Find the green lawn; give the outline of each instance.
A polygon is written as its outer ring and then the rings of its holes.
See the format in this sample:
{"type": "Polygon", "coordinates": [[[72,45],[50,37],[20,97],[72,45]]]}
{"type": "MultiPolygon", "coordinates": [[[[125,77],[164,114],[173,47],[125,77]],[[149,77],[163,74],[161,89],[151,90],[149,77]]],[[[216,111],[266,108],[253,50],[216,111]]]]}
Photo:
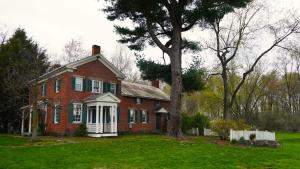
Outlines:
{"type": "Polygon", "coordinates": [[[281,133],[277,135],[282,147],[276,149],[272,148],[250,148],[227,145],[219,145],[211,143],[211,139],[202,137],[185,139],[181,140],[173,139],[158,135],[131,135],[121,136],[114,138],[66,138],[44,137],[39,141],[32,143],[26,138],[16,136],[0,135],[0,168],[26,168],[30,169],[35,168],[98,168],[177,168],[248,168],[300,168],[300,134],[286,134],[281,133]]]}

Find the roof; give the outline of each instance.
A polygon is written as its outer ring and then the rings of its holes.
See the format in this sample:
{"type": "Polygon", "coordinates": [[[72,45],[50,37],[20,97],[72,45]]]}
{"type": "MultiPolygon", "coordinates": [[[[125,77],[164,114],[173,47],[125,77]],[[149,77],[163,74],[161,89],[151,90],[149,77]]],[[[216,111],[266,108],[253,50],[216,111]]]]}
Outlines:
{"type": "Polygon", "coordinates": [[[121,83],[121,95],[125,96],[134,97],[147,98],[159,100],[170,101],[170,96],[164,92],[160,89],[153,86],[146,85],[142,84],[135,83],[123,81],[121,83]]]}
{"type": "Polygon", "coordinates": [[[157,113],[168,113],[168,112],[165,108],[161,107],[160,109],[155,112],[157,113]]]}
{"type": "MultiPolygon", "coordinates": [[[[120,71],[101,54],[98,54],[90,56],[84,58],[77,61],[72,62],[57,68],[40,76],[38,80],[42,81],[49,78],[54,77],[67,71],[69,71],[71,72],[79,66],[93,61],[98,60],[103,64],[115,74],[117,78],[124,79],[125,77],[125,75],[120,71]]],[[[29,83],[33,81],[33,80],[29,82],[29,83]]]]}
{"type": "Polygon", "coordinates": [[[84,99],[86,103],[87,102],[99,102],[97,101],[104,102],[109,102],[120,103],[121,101],[121,100],[111,93],[109,92],[105,93],[92,95],[84,99]]]}

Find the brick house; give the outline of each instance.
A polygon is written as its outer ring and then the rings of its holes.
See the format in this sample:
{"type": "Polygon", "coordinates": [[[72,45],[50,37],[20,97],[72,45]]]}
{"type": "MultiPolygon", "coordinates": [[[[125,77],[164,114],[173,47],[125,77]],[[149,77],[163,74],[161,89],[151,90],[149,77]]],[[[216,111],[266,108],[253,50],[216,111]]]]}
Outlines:
{"type": "MultiPolygon", "coordinates": [[[[112,136],[116,136],[120,133],[125,132],[142,133],[165,132],[167,124],[167,117],[170,106],[170,97],[160,89],[159,81],[153,81],[151,86],[124,81],[125,76],[100,53],[100,47],[93,44],[92,51],[92,56],[87,57],[77,61],[56,68],[39,77],[37,85],[38,93],[39,126],[48,133],[54,133],[60,135],[72,135],[81,122],[87,126],[88,135],[93,137],[112,136]]],[[[32,112],[32,97],[30,96],[29,100],[29,105],[21,108],[22,112],[22,125],[21,134],[31,134],[32,112]]],[[[29,82],[31,93],[34,89],[33,82],[29,82]]]]}

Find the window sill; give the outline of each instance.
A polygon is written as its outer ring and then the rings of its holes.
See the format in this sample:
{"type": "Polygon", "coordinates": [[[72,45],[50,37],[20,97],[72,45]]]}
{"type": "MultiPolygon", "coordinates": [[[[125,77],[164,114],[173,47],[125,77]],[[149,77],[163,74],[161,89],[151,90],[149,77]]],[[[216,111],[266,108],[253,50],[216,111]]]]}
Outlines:
{"type": "Polygon", "coordinates": [[[73,124],[78,124],[83,123],[81,121],[79,122],[73,122],[73,124]]]}

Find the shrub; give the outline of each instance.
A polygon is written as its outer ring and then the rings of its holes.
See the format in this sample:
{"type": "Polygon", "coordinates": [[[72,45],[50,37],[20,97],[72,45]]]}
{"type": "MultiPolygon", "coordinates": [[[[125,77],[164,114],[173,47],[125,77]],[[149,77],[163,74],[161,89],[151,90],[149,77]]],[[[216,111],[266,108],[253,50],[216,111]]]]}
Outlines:
{"type": "Polygon", "coordinates": [[[83,137],[87,136],[87,129],[86,125],[81,123],[76,130],[74,134],[76,137],[83,137]]]}
{"type": "Polygon", "coordinates": [[[242,135],[242,138],[241,136],[239,141],[245,141],[245,139],[242,135]]]}
{"type": "Polygon", "coordinates": [[[254,134],[250,134],[249,138],[250,138],[251,141],[254,141],[256,137],[256,135],[254,134]]]}
{"type": "Polygon", "coordinates": [[[233,144],[237,144],[239,142],[235,139],[232,139],[230,143],[233,144]]]}
{"type": "Polygon", "coordinates": [[[203,134],[203,129],[209,127],[209,121],[208,117],[202,114],[198,113],[196,115],[192,117],[192,127],[194,128],[198,128],[200,133],[201,133],[202,136],[203,134]]]}
{"type": "Polygon", "coordinates": [[[192,128],[192,119],[187,113],[183,113],[182,112],[181,117],[182,122],[181,120],[181,126],[182,132],[186,134],[188,130],[192,128]]]}
{"type": "Polygon", "coordinates": [[[243,121],[242,120],[238,121],[231,120],[217,119],[218,120],[214,120],[211,124],[211,129],[219,134],[220,138],[223,140],[229,139],[228,138],[230,133],[230,129],[239,130],[243,130],[251,128],[243,121]]]}

